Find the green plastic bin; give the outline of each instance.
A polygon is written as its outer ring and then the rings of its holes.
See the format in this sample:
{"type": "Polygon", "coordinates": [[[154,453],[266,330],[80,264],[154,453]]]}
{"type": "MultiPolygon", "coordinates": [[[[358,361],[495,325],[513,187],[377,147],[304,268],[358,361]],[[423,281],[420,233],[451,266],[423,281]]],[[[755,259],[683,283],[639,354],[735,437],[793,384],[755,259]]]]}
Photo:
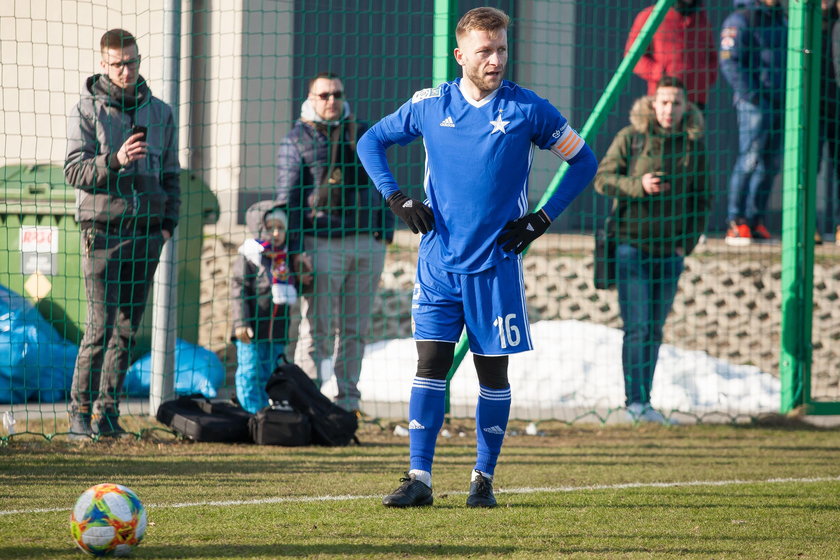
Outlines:
{"type": "MultiPolygon", "coordinates": [[[[62,166],[37,164],[33,165],[11,165],[0,168],[0,229],[0,284],[27,296],[59,333],[72,342],[79,344],[85,326],[87,305],[81,268],[80,230],[75,220],[75,189],[65,183],[62,166]]],[[[179,231],[178,262],[178,337],[193,343],[198,342],[200,295],[201,259],[204,225],[218,220],[219,202],[207,185],[191,172],[184,170],[181,176],[182,201],[179,231]]],[[[152,300],[151,296],[138,334],[133,358],[138,358],[151,348],[152,300]]]]}

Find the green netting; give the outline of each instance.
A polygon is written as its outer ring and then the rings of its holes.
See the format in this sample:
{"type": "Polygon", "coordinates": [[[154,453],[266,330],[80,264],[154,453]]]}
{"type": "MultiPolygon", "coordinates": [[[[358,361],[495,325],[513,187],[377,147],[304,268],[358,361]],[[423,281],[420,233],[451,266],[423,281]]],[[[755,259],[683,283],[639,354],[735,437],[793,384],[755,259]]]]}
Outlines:
{"type": "MultiPolygon", "coordinates": [[[[617,289],[599,290],[593,284],[594,232],[602,228],[616,198],[628,203],[611,226],[656,247],[693,239],[664,328],[650,396],[654,408],[679,421],[740,421],[805,404],[822,413],[836,413],[840,394],[839,318],[840,268],[838,175],[840,114],[830,32],[837,18],[833,11],[823,22],[818,7],[791,6],[786,28],[776,33],[769,19],[732,20],[733,2],[704,2],[707,23],[691,33],[690,46],[679,46],[685,18],[668,16],[653,44],[698,65],[706,57],[731,58],[732,45],[740,47],[744,72],[785,59],[783,86],[756,86],[751,100],[770,124],[765,133],[779,140],[770,153],[739,160],[739,129],[748,126],[733,104],[733,87],[714,62],[707,68],[670,69],[685,81],[705,123],[702,146],[693,148],[690,164],[675,156],[664,169],[675,188],[659,205],[661,228],[639,216],[628,191],[588,188],[529,250],[524,266],[535,351],[511,358],[514,418],[625,422],[622,314],[617,289]],[[730,234],[728,204],[735,167],[771,166],[766,211],[759,219],[772,238],[748,243],[730,234]],[[777,46],[764,52],[743,37],[747,23],[777,46]],[[710,197],[701,201],[683,189],[702,182],[710,197]],[[819,84],[818,106],[809,114],[813,84],[819,84]],[[695,163],[705,158],[705,182],[695,163]],[[692,237],[698,223],[706,223],[698,240],[692,237]]],[[[16,420],[16,432],[66,433],[70,374],[66,346],[50,355],[47,338],[78,344],[85,329],[86,305],[74,192],[64,181],[67,117],[87,77],[100,71],[98,41],[104,30],[122,26],[136,35],[142,59],[141,72],[158,98],[166,95],[166,63],[180,61],[179,146],[183,199],[176,255],[176,338],[208,350],[222,374],[213,396],[226,399],[236,395],[231,276],[241,246],[250,235],[244,221],[250,204],[277,196],[278,149],[300,116],[312,76],[327,70],[340,77],[345,98],[360,127],[377,122],[441,75],[453,80],[461,70],[451,62],[452,28],[460,15],[481,2],[252,1],[220,5],[182,4],[180,53],[162,31],[171,5],[159,0],[142,7],[123,1],[97,11],[87,2],[15,2],[0,8],[3,68],[0,230],[0,285],[22,296],[56,332],[45,338],[21,339],[36,323],[31,315],[14,325],[0,317],[0,348],[11,377],[0,377],[0,394],[12,395],[0,408],[16,420]]],[[[290,232],[290,239],[315,232],[333,239],[322,263],[350,266],[343,281],[328,284],[325,275],[318,276],[320,290],[343,296],[321,310],[321,319],[352,333],[332,361],[333,337],[318,337],[315,362],[307,360],[308,339],[298,340],[301,304],[290,307],[286,351],[314,374],[323,371],[323,391],[374,418],[403,418],[416,365],[410,313],[419,238],[398,223],[392,242],[385,247],[374,237],[388,237],[388,224],[376,221],[366,236],[343,236],[341,223],[331,219],[340,205],[364,223],[385,208],[371,187],[361,186],[349,197],[324,194],[317,230],[290,232]],[[384,269],[372,288],[354,267],[359,257],[381,258],[384,269]],[[360,400],[335,380],[361,360],[360,400]]],[[[649,91],[643,78],[620,71],[636,16],[652,1],[496,1],[512,18],[507,77],[549,99],[585,137],[602,163],[619,132],[630,124],[631,107],[649,91]]],[[[425,158],[422,142],[389,150],[389,163],[405,193],[421,198],[425,158]]],[[[472,358],[468,353],[453,375],[449,392],[452,416],[472,416],[478,390],[472,358]]],[[[528,191],[532,209],[564,171],[553,154],[536,151],[528,191]]],[[[149,303],[131,360],[142,358],[152,346],[152,314],[149,303]]],[[[334,165],[345,179],[358,173],[346,136],[334,165]]],[[[300,224],[313,209],[302,198],[282,200],[291,224],[300,224]]],[[[149,414],[148,396],[122,394],[122,415],[149,414]]],[[[302,165],[287,192],[323,169],[302,165]]],[[[205,356],[191,349],[178,354],[185,369],[205,356]]],[[[637,158],[655,160],[650,143],[644,142],[637,158]]],[[[638,354],[649,362],[650,344],[642,342],[638,354]]],[[[652,278],[660,285],[667,274],[659,269],[652,278]]],[[[635,150],[629,135],[624,154],[635,150]]],[[[646,318],[642,330],[657,330],[646,318]]]]}

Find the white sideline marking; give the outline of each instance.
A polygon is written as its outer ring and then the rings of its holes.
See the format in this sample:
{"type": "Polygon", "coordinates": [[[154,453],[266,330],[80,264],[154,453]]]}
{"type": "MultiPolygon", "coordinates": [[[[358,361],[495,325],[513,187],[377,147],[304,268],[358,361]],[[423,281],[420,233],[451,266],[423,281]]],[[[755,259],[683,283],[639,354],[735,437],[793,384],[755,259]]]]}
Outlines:
{"type": "MultiPolygon", "coordinates": [[[[637,488],[662,488],[762,484],[840,482],[840,476],[834,477],[790,478],[774,478],[763,480],[742,480],[738,479],[715,481],[693,481],[633,483],[625,483],[609,485],[571,486],[559,487],[533,487],[496,489],[496,493],[503,494],[564,493],[581,491],[630,489],[637,488]]],[[[309,496],[268,498],[249,500],[239,500],[188,502],[169,504],[151,504],[145,507],[149,509],[179,508],[208,506],[230,506],[293,503],[335,502],[356,500],[379,499],[382,495],[339,495],[335,496],[309,496]]],[[[62,512],[73,508],[37,508],[26,510],[0,510],[0,516],[7,515],[62,512]]],[[[467,495],[466,491],[446,491],[439,494],[454,495],[467,495]]]]}

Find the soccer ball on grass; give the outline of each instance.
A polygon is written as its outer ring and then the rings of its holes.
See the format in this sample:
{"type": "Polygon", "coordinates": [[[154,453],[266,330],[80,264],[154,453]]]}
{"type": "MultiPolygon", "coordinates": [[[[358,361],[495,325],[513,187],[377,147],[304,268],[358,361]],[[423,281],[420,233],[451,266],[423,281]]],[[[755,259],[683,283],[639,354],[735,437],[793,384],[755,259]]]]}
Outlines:
{"type": "Polygon", "coordinates": [[[147,518],[144,507],[134,492],[125,486],[105,483],[93,486],[84,492],[78,499],[71,514],[71,533],[75,542],[83,551],[96,556],[125,556],[131,553],[132,549],[140,543],[146,530],[147,518]]]}

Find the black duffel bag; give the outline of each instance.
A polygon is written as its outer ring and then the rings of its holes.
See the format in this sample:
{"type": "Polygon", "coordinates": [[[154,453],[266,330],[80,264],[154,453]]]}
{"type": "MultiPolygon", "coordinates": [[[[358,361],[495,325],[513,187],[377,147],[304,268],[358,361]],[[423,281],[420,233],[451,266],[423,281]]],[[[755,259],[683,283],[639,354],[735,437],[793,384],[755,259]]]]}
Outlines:
{"type": "Polygon", "coordinates": [[[308,445],[312,443],[311,426],[308,416],[294,409],[285,402],[281,404],[273,404],[257,412],[249,421],[249,428],[252,440],[258,445],[303,446],[308,445]]]}
{"type": "Polygon", "coordinates": [[[159,407],[156,413],[157,420],[179,434],[194,441],[205,442],[243,443],[251,441],[248,424],[252,415],[232,402],[226,401],[212,401],[201,395],[191,395],[164,402],[159,407]]]}

